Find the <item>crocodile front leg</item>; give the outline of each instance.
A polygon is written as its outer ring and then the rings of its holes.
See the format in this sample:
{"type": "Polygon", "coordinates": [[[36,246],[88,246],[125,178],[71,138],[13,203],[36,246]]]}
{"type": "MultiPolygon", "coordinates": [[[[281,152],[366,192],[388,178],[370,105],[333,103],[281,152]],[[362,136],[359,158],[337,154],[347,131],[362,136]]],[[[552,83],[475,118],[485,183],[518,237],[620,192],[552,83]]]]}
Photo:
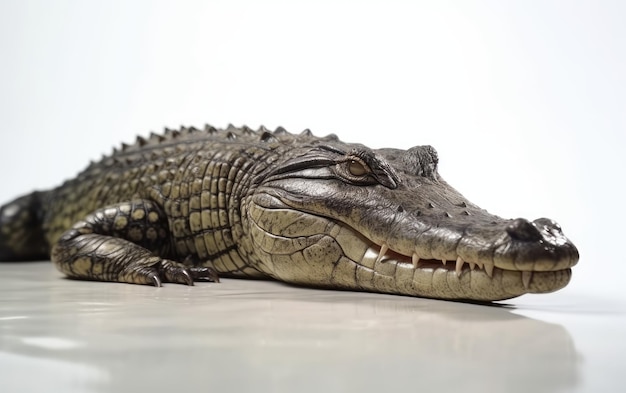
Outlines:
{"type": "Polygon", "coordinates": [[[73,278],[141,284],[160,286],[162,281],[191,285],[197,280],[219,281],[216,271],[209,267],[191,266],[165,258],[171,254],[170,236],[167,218],[160,207],[150,200],[135,200],[106,207],[90,214],[63,234],[53,247],[51,253],[51,259],[60,271],[73,278]]]}

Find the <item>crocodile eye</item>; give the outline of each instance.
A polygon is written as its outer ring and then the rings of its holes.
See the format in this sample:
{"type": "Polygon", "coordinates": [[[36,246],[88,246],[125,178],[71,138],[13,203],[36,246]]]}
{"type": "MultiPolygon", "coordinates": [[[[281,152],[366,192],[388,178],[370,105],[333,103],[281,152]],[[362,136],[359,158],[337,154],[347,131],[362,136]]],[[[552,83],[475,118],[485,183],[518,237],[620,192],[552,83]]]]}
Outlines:
{"type": "Polygon", "coordinates": [[[366,174],[368,172],[364,165],[360,162],[356,160],[351,160],[349,163],[348,168],[349,172],[354,176],[362,176],[366,174]]]}

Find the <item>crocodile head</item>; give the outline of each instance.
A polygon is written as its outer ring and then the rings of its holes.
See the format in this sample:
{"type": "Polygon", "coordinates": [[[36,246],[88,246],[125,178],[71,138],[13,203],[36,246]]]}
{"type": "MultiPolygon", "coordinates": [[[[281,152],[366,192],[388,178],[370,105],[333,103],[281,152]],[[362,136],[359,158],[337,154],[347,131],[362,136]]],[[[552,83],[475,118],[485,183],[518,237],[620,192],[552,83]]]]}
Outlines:
{"type": "Polygon", "coordinates": [[[373,150],[361,145],[322,140],[304,147],[293,148],[284,162],[276,163],[256,180],[257,185],[244,206],[254,253],[260,270],[283,281],[307,285],[400,294],[445,299],[460,299],[486,301],[507,299],[527,293],[547,293],[563,288],[570,280],[572,267],[578,260],[578,250],[563,234],[559,225],[549,219],[504,219],[489,213],[470,202],[441,178],[437,170],[438,159],[436,151],[431,146],[417,146],[407,150],[389,149],[373,150]]]}

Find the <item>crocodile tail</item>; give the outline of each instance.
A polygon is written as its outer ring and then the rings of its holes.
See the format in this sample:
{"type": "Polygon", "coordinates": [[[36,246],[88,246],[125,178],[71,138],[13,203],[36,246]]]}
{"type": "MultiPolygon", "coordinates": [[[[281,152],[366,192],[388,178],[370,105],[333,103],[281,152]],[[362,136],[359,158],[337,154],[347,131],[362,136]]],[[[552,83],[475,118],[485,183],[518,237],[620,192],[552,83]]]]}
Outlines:
{"type": "Polygon", "coordinates": [[[6,204],[0,208],[0,261],[23,261],[49,259],[49,247],[45,238],[42,226],[42,222],[43,212],[41,200],[44,193],[40,192],[33,192],[33,193],[20,197],[11,202],[6,204]]]}

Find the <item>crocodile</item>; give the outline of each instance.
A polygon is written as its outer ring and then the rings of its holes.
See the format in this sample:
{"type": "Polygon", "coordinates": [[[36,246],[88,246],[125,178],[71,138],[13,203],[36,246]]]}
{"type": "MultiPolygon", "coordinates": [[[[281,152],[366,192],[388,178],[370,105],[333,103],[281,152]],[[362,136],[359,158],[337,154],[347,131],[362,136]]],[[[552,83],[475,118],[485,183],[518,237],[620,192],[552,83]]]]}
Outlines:
{"type": "Polygon", "coordinates": [[[579,259],[578,250],[552,219],[506,219],[491,214],[469,201],[442,179],[438,172],[438,154],[432,146],[417,146],[405,150],[389,148],[371,149],[361,144],[342,142],[335,134],[316,138],[309,129],[295,135],[280,127],[274,130],[229,126],[221,130],[207,124],[204,128],[182,127],[139,138],[132,144],[123,144],[70,180],[50,191],[35,191],[0,207],[0,261],[50,260],[68,278],[161,286],[163,282],[192,285],[197,281],[219,282],[219,277],[274,279],[287,283],[311,287],[396,294],[440,299],[474,301],[498,301],[530,293],[549,293],[565,287],[571,279],[571,268],[579,259]]]}

